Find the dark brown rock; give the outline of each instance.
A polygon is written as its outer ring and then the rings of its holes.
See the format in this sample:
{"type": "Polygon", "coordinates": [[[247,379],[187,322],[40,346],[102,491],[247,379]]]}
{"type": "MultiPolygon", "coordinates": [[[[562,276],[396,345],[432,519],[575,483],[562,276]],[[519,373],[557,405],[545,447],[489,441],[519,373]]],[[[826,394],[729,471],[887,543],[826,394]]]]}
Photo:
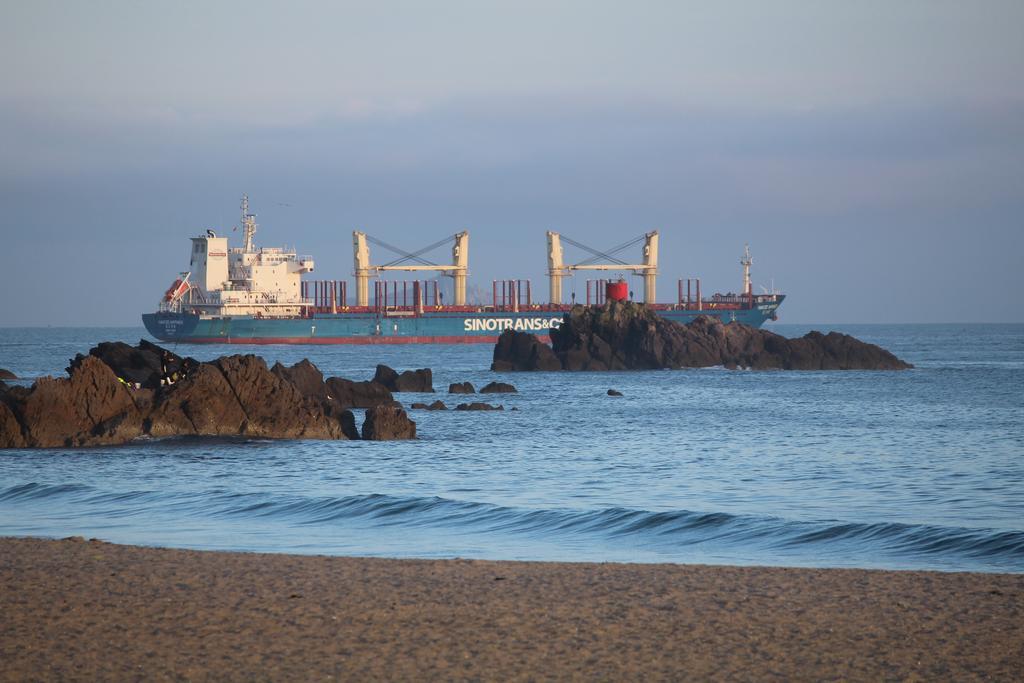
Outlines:
{"type": "Polygon", "coordinates": [[[416,438],[416,423],[408,418],[402,407],[390,406],[378,406],[367,409],[362,431],[362,439],[367,440],[407,440],[416,438]]]}
{"type": "Polygon", "coordinates": [[[169,437],[187,435],[225,436],[236,436],[244,433],[248,418],[222,371],[214,365],[204,363],[184,380],[154,395],[154,405],[146,421],[146,432],[155,437],[169,437]]]}
{"type": "Polygon", "coordinates": [[[45,377],[36,381],[31,389],[17,397],[7,393],[8,405],[20,426],[26,446],[43,448],[124,443],[142,434],[142,419],[126,386],[119,381],[111,369],[98,359],[90,356],[84,358],[72,369],[69,379],[45,377]]]}
{"type": "Polygon", "coordinates": [[[306,358],[289,367],[285,366],[278,362],[270,369],[272,373],[293,386],[302,396],[320,405],[328,419],[338,422],[345,438],[357,441],[360,437],[354,416],[348,407],[368,407],[380,401],[386,404],[393,402],[391,394],[378,385],[367,382],[355,382],[341,378],[332,378],[325,382],[321,371],[306,358]]]}
{"type": "Polygon", "coordinates": [[[17,376],[12,372],[6,369],[0,368],[0,380],[6,380],[17,379],[17,376]]]}
{"type": "Polygon", "coordinates": [[[390,392],[368,382],[357,383],[339,378],[332,378],[330,387],[324,381],[322,372],[306,358],[288,368],[277,362],[270,371],[293,386],[304,397],[320,405],[328,419],[335,421],[340,425],[344,438],[357,441],[360,437],[353,413],[347,407],[353,407],[353,402],[365,404],[359,407],[367,407],[374,402],[366,398],[367,394],[378,395],[386,403],[392,403],[390,392]],[[331,387],[341,395],[341,399],[334,396],[331,392],[331,387]]]}
{"type": "Polygon", "coordinates": [[[243,435],[273,438],[292,438],[337,439],[343,437],[340,426],[336,420],[328,419],[320,402],[305,398],[292,383],[271,372],[262,358],[252,355],[234,355],[217,359],[211,363],[223,373],[246,417],[242,430],[243,435]]]}
{"type": "Polygon", "coordinates": [[[491,369],[495,371],[541,371],[562,370],[562,364],[549,346],[541,342],[535,335],[521,331],[505,330],[500,336],[494,350],[493,359],[491,369]]]}
{"type": "Polygon", "coordinates": [[[436,400],[429,404],[421,402],[415,402],[411,404],[410,409],[435,411],[436,410],[447,410],[447,406],[440,400],[436,400]]]}
{"type": "MultiPolygon", "coordinates": [[[[176,356],[146,341],[134,348],[120,342],[99,344],[87,356],[79,355],[70,363],[67,379],[41,378],[31,388],[16,386],[0,390],[0,448],[82,446],[123,443],[143,435],[158,437],[192,435],[330,439],[361,438],[350,406],[395,408],[391,393],[380,384],[332,378],[325,383],[319,370],[307,360],[288,367],[278,364],[270,370],[263,359],[252,355],[226,356],[205,364],[176,356]],[[164,381],[173,373],[173,382],[164,381]]],[[[415,426],[400,409],[373,413],[368,431],[375,439],[415,437],[415,426]]]]}
{"type": "Polygon", "coordinates": [[[448,393],[453,394],[471,394],[476,393],[474,387],[470,382],[466,381],[467,382],[453,383],[449,385],[448,393]]]}
{"type": "Polygon", "coordinates": [[[482,402],[473,402],[469,403],[463,403],[456,406],[455,410],[466,411],[487,411],[504,410],[503,405],[493,405],[482,402]]]}
{"type": "Polygon", "coordinates": [[[413,370],[409,370],[399,373],[385,365],[377,365],[375,375],[371,381],[382,385],[392,392],[410,392],[433,393],[432,378],[432,371],[428,368],[413,370]]]}
{"type": "Polygon", "coordinates": [[[338,422],[345,437],[350,440],[359,440],[361,436],[359,429],[356,424],[354,414],[349,410],[342,410],[331,414],[338,422]]]}
{"type": "Polygon", "coordinates": [[[391,405],[395,403],[392,393],[384,386],[376,382],[364,381],[358,382],[343,378],[333,377],[325,382],[327,397],[343,408],[369,408],[381,405],[391,405]]]}
{"type": "Polygon", "coordinates": [[[492,381],[480,389],[480,394],[503,393],[517,393],[516,388],[512,385],[507,383],[492,381]]]}
{"type": "MultiPolygon", "coordinates": [[[[123,342],[102,342],[89,351],[89,355],[100,359],[119,377],[131,384],[152,389],[159,387],[164,376],[175,373],[183,374],[189,370],[193,369],[199,364],[192,358],[183,358],[144,339],[135,347],[123,342]]],[[[69,372],[80,362],[83,356],[78,356],[72,361],[69,372]]]]}
{"type": "Polygon", "coordinates": [[[288,368],[277,361],[271,369],[272,373],[291,384],[305,397],[320,400],[325,399],[327,394],[323,376],[320,370],[306,358],[288,368]]]}
{"type": "Polygon", "coordinates": [[[7,405],[5,401],[0,400],[0,449],[15,448],[22,448],[26,445],[21,426],[11,408],[7,405]]]}
{"type": "MultiPolygon", "coordinates": [[[[826,334],[812,332],[799,339],[788,339],[777,334],[738,323],[723,324],[717,317],[701,316],[685,326],[655,314],[644,305],[631,302],[611,302],[601,308],[576,306],[565,316],[561,327],[551,329],[552,350],[564,370],[618,370],[722,366],[732,368],[811,370],[864,369],[896,370],[913,367],[879,347],[836,332],[826,334]]],[[[537,349],[536,344],[522,338],[523,333],[515,333],[496,345],[494,368],[535,369],[515,349],[537,349]]]]}

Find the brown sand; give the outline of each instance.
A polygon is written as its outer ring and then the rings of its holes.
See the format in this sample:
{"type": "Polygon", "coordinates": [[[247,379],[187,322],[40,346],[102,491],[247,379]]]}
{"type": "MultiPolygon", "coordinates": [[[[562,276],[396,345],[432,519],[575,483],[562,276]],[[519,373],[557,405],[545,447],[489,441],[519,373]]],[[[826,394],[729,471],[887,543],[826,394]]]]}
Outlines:
{"type": "Polygon", "coordinates": [[[396,560],[223,553],[143,548],[77,540],[54,541],[0,538],[0,678],[7,680],[162,680],[489,679],[964,680],[1022,680],[1024,671],[1024,575],[697,566],[396,560]]]}

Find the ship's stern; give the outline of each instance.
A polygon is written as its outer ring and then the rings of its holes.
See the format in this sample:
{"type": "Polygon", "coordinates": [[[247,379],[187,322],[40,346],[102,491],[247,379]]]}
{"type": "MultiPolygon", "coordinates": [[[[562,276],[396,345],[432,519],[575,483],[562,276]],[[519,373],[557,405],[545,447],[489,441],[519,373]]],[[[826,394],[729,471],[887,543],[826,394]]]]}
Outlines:
{"type": "Polygon", "coordinates": [[[186,340],[194,333],[199,321],[199,316],[194,314],[167,312],[156,312],[142,315],[143,324],[150,335],[162,341],[177,341],[186,340]]]}

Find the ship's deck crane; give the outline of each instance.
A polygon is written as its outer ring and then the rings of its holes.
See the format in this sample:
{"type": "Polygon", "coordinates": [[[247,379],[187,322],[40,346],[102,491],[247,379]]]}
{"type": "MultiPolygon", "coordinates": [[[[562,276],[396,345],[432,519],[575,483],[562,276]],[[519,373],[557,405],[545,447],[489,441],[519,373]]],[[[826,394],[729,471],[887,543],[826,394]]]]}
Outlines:
{"type": "Polygon", "coordinates": [[[630,270],[644,278],[644,303],[653,304],[656,299],[656,281],[658,261],[658,244],[659,236],[657,231],[646,233],[634,239],[605,251],[596,250],[556,232],[548,231],[547,238],[550,287],[550,300],[552,304],[562,304],[562,279],[571,275],[573,271],[586,270],[630,270]],[[562,240],[591,254],[590,258],[573,265],[566,265],[563,259],[562,240]],[[617,258],[616,254],[641,242],[644,243],[642,254],[642,264],[630,264],[617,258]],[[595,263],[600,258],[606,263],[595,263]]]}
{"type": "Polygon", "coordinates": [[[466,285],[468,270],[469,231],[463,231],[413,252],[407,252],[359,231],[353,231],[353,240],[357,306],[369,306],[369,279],[387,271],[435,271],[454,278],[454,305],[463,307],[466,303],[466,285]],[[439,265],[422,258],[422,255],[453,239],[454,243],[452,250],[452,265],[439,265]],[[396,253],[400,257],[383,265],[370,265],[369,242],[396,253]]]}

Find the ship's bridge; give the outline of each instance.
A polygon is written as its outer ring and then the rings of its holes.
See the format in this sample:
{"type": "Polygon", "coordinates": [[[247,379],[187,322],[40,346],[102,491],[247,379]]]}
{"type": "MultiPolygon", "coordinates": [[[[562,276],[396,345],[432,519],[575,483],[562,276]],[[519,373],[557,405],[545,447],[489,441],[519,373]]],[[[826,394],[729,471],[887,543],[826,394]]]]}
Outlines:
{"type": "Polygon", "coordinates": [[[207,230],[206,235],[192,238],[193,245],[190,271],[192,292],[187,302],[208,315],[242,315],[246,314],[283,315],[298,315],[304,302],[301,295],[301,276],[314,270],[314,260],[310,255],[299,256],[294,248],[282,247],[257,247],[252,243],[256,230],[255,215],[248,212],[247,198],[243,198],[242,222],[245,246],[228,248],[228,238],[218,236],[213,230],[207,230]]]}

